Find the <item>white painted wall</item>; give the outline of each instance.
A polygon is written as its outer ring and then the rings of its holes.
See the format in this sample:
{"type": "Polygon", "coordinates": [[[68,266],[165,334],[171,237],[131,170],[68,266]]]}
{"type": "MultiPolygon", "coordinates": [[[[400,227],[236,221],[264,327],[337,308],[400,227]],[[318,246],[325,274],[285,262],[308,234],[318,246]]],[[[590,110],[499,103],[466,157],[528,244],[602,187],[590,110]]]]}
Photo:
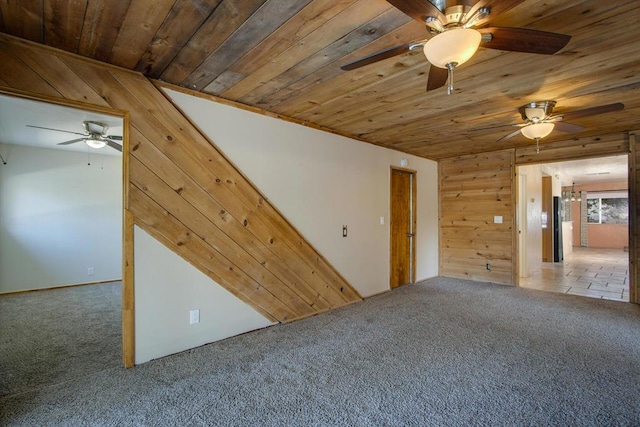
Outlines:
{"type": "MultiPolygon", "coordinates": [[[[540,165],[533,165],[529,166],[520,166],[518,169],[519,176],[526,176],[526,193],[519,196],[519,203],[526,203],[526,226],[521,229],[523,232],[520,236],[521,239],[525,238],[525,254],[520,253],[525,258],[525,268],[520,268],[520,277],[527,277],[534,272],[540,270],[542,263],[542,230],[541,225],[542,197],[542,171],[540,165]]],[[[524,250],[521,245],[520,251],[524,250]]]]}
{"type": "Polygon", "coordinates": [[[402,158],[408,159],[408,168],[417,170],[417,281],[438,275],[438,231],[437,162],[424,159],[232,107],[167,89],[167,93],[189,118],[216,144],[307,239],[364,297],[389,290],[389,241],[390,165],[399,166],[402,158]],[[342,225],[348,225],[348,238],[342,238],[342,225]],[[386,224],[380,225],[380,217],[384,217],[386,224]]]}
{"type": "Polygon", "coordinates": [[[0,144],[0,152],[7,161],[6,165],[0,164],[0,293],[82,283],[122,279],[122,158],[92,153],[89,167],[87,154],[24,146],[0,144]],[[88,267],[93,267],[95,274],[88,276],[88,267]]]}
{"type": "Polygon", "coordinates": [[[136,226],[134,230],[135,294],[135,363],[139,364],[157,358],[182,351],[225,338],[272,325],[270,321],[240,300],[136,226]],[[190,310],[199,310],[200,323],[190,324],[190,310]]]}

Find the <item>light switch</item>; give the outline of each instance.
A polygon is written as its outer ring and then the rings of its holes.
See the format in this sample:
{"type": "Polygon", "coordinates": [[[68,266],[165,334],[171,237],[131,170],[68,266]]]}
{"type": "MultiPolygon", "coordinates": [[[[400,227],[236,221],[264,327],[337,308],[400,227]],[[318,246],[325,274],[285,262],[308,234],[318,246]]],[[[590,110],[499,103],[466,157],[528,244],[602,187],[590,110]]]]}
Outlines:
{"type": "Polygon", "coordinates": [[[494,216],[494,223],[498,224],[502,224],[503,222],[503,216],[494,216]]]}

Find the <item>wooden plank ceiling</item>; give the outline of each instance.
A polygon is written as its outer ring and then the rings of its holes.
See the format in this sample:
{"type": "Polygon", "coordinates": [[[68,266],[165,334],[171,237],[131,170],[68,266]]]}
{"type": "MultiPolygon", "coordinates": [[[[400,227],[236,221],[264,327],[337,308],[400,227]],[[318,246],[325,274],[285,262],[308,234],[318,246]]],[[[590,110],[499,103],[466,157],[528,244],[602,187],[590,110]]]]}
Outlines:
{"type": "Polygon", "coordinates": [[[428,64],[421,52],[403,54],[353,71],[341,71],[342,64],[388,47],[426,37],[425,28],[383,0],[161,0],[150,1],[54,0],[0,1],[0,31],[143,73],[149,77],[258,108],[360,139],[435,160],[442,158],[531,145],[521,134],[507,141],[495,142],[514,128],[478,129],[521,122],[517,109],[525,103],[547,99],[557,101],[556,113],[616,102],[625,103],[624,111],[573,120],[587,129],[573,136],[555,131],[543,141],[556,141],[636,130],[640,104],[640,1],[528,0],[491,20],[491,26],[523,27],[572,35],[570,43],[556,55],[549,56],[482,49],[467,63],[456,70],[456,90],[448,96],[445,88],[425,93],[428,64]]]}

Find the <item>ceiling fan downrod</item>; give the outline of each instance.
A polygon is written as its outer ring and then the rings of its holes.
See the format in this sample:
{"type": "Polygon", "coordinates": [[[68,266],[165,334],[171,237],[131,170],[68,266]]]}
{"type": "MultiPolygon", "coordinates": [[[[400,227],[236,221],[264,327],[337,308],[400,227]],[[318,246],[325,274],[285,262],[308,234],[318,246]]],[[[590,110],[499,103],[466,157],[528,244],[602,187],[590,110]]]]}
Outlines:
{"type": "Polygon", "coordinates": [[[458,65],[456,62],[451,62],[447,64],[448,77],[448,81],[447,94],[450,95],[453,91],[454,88],[453,73],[454,68],[458,65]]]}

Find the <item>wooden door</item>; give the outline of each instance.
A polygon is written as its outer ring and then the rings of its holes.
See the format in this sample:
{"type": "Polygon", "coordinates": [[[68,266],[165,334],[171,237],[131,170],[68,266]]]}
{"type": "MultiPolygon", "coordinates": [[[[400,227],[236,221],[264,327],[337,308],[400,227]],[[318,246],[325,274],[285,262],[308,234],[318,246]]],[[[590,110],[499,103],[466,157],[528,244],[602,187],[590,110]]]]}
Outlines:
{"type": "Polygon", "coordinates": [[[391,169],[391,175],[390,238],[390,252],[391,256],[390,269],[390,285],[392,289],[405,284],[412,283],[415,279],[414,265],[415,261],[415,172],[396,169],[391,169]]]}

